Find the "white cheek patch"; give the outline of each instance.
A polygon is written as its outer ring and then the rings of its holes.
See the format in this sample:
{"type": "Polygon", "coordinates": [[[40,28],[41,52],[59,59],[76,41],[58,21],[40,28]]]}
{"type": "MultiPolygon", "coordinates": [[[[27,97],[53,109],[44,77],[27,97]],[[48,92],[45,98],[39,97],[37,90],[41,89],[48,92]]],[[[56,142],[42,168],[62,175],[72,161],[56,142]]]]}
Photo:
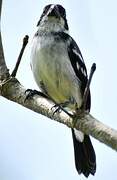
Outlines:
{"type": "Polygon", "coordinates": [[[76,129],[74,129],[74,131],[76,138],[79,142],[83,142],[84,138],[84,133],[83,133],[80,131],[76,129]]]}

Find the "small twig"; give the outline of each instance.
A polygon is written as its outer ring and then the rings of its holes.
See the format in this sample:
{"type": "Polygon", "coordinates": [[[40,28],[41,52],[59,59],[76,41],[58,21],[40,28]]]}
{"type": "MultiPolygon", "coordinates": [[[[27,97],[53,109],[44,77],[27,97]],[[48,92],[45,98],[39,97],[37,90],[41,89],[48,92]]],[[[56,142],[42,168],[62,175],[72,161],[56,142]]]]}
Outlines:
{"type": "Polygon", "coordinates": [[[20,52],[18,58],[14,69],[11,74],[12,77],[15,77],[20,63],[21,61],[22,56],[24,52],[26,46],[28,42],[29,37],[27,34],[23,39],[23,44],[20,52]]]}
{"type": "Polygon", "coordinates": [[[97,64],[93,63],[90,71],[89,78],[87,82],[87,84],[84,92],[83,99],[83,104],[82,109],[85,110],[86,109],[86,105],[89,92],[90,88],[91,81],[94,73],[96,69],[96,65],[97,64]]]}

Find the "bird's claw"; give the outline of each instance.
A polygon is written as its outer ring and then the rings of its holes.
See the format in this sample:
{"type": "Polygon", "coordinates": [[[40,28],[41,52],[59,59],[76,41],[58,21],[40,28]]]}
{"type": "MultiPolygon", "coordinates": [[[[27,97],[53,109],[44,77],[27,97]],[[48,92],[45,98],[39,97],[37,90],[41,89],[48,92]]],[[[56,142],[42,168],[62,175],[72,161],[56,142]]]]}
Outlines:
{"type": "Polygon", "coordinates": [[[25,92],[26,96],[24,102],[29,99],[30,99],[36,94],[35,90],[29,89],[28,88],[25,92]]]}
{"type": "Polygon", "coordinates": [[[25,91],[26,97],[24,101],[24,102],[28,99],[34,98],[33,97],[34,95],[38,95],[45,98],[48,98],[45,94],[39,91],[30,89],[28,89],[25,91]]]}
{"type": "Polygon", "coordinates": [[[56,113],[61,113],[61,111],[62,111],[72,118],[73,118],[73,114],[69,113],[68,111],[64,109],[65,103],[61,103],[59,104],[55,104],[51,109],[51,110],[55,109],[53,113],[53,115],[56,113]]]}
{"type": "Polygon", "coordinates": [[[60,105],[56,104],[51,108],[51,109],[53,112],[54,110],[53,115],[56,113],[60,113],[62,109],[61,109],[60,105]]]}

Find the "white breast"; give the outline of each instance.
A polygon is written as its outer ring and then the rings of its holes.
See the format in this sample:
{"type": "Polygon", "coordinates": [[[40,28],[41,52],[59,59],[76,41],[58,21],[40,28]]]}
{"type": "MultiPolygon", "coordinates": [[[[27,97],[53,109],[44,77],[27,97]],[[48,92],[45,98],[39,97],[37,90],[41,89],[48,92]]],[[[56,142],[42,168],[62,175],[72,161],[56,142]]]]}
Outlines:
{"type": "Polygon", "coordinates": [[[63,103],[70,100],[72,104],[68,106],[71,106],[74,110],[76,102],[79,108],[80,105],[81,107],[82,99],[80,89],[80,84],[78,79],[75,74],[70,62],[67,52],[66,44],[64,42],[60,41],[55,41],[55,40],[52,35],[45,38],[45,36],[40,37],[39,39],[37,35],[34,39],[31,56],[31,65],[35,80],[36,80],[37,84],[42,90],[47,92],[49,96],[53,98],[57,103],[63,103]],[[41,85],[44,84],[44,87],[41,85]]]}

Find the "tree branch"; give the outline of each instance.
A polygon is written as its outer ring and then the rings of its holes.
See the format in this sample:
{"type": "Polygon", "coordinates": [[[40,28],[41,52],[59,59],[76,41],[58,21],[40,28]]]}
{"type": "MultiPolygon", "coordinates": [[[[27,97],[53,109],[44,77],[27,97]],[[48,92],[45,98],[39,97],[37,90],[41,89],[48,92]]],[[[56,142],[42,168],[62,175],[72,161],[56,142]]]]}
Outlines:
{"type": "MultiPolygon", "coordinates": [[[[26,95],[25,91],[27,90],[20,84],[18,80],[14,78],[9,78],[8,81],[0,86],[1,90],[1,95],[5,97],[10,100],[22,105],[23,106],[34,111],[43,115],[49,117],[49,118],[64,124],[72,128],[74,123],[73,124],[73,119],[71,118],[66,114],[64,112],[60,113],[53,114],[53,112],[51,108],[53,107],[53,103],[48,101],[45,99],[37,95],[36,95],[32,98],[25,101],[26,95]]],[[[90,134],[93,137],[97,139],[117,151],[117,131],[105,125],[93,117],[92,115],[86,113],[81,116],[77,117],[77,124],[76,122],[75,128],[82,131],[86,134],[90,134]]]]}
{"type": "Polygon", "coordinates": [[[7,68],[5,61],[3,49],[1,35],[1,18],[2,4],[2,0],[0,0],[0,82],[4,81],[4,80],[8,79],[9,75],[9,70],[7,68]]]}
{"type": "MultiPolygon", "coordinates": [[[[52,107],[53,107],[53,103],[48,101],[45,99],[36,95],[31,99],[29,99],[25,101],[26,95],[25,91],[27,90],[19,83],[19,81],[15,78],[10,76],[10,75],[5,62],[2,44],[1,38],[1,31],[0,33],[0,95],[25,107],[43,115],[49,117],[49,118],[64,124],[72,128],[74,123],[73,124],[73,119],[71,118],[66,114],[64,112],[60,113],[53,114],[52,107]]],[[[75,128],[82,131],[86,134],[89,134],[100,141],[117,151],[117,131],[103,124],[97,120],[92,116],[89,114],[85,113],[81,116],[77,117],[77,122],[75,126],[75,128]]],[[[1,10],[2,0],[0,0],[0,18],[1,16],[1,10]]]]}

